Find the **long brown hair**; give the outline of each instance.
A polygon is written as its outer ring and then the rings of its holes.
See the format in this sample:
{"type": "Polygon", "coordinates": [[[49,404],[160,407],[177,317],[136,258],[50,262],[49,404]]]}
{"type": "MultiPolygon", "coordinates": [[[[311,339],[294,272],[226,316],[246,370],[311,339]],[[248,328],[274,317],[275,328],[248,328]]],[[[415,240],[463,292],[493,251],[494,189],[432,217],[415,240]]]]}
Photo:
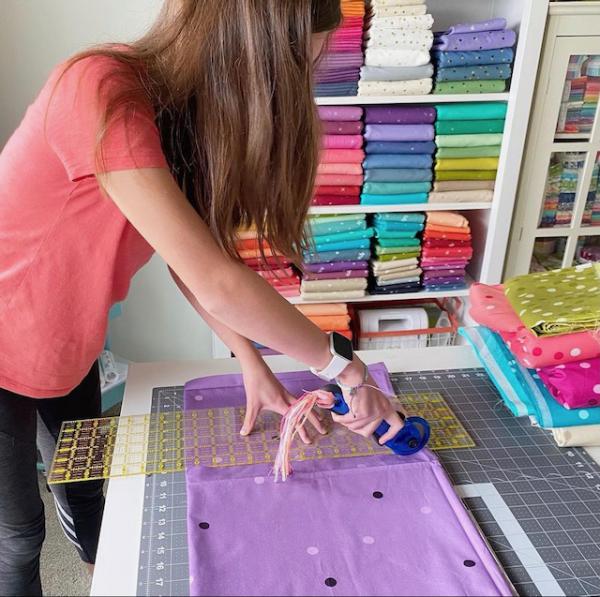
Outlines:
{"type": "Polygon", "coordinates": [[[126,106],[133,106],[141,100],[153,106],[164,152],[175,178],[190,202],[208,225],[217,242],[228,254],[235,256],[235,232],[238,227],[256,225],[259,240],[266,240],[275,251],[297,260],[304,240],[304,224],[312,196],[319,152],[319,126],[313,99],[313,63],[312,34],[327,32],[337,27],[341,19],[340,0],[166,0],[161,13],[146,36],[126,46],[101,46],[77,55],[72,62],[94,55],[114,57],[130,74],[119,83],[119,92],[107,99],[105,116],[99,126],[98,145],[101,154],[101,141],[115,114],[126,106]]]}

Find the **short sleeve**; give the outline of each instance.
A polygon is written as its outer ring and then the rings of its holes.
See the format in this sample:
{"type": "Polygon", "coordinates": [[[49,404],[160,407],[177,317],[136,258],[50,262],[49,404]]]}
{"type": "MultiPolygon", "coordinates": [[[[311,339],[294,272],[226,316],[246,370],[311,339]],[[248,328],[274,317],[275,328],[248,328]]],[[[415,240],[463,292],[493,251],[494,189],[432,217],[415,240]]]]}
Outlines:
{"type": "Polygon", "coordinates": [[[70,180],[75,181],[102,172],[155,167],[164,169],[168,165],[161,147],[160,136],[154,120],[154,111],[150,105],[138,103],[118,107],[110,122],[99,147],[98,142],[104,114],[111,95],[116,93],[125,76],[122,65],[115,59],[103,56],[92,56],[78,61],[68,68],[60,67],[48,83],[48,100],[45,124],[45,134],[49,144],[63,164],[70,180]]]}

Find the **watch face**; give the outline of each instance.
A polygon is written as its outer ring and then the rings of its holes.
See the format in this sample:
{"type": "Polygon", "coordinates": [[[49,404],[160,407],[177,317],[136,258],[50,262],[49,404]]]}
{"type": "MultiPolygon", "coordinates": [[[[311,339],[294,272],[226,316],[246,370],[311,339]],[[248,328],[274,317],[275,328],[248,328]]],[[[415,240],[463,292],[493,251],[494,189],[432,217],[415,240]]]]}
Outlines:
{"type": "Polygon", "coordinates": [[[333,332],[332,335],[333,348],[336,354],[337,354],[349,361],[352,361],[353,355],[352,342],[347,338],[339,333],[333,332]]]}

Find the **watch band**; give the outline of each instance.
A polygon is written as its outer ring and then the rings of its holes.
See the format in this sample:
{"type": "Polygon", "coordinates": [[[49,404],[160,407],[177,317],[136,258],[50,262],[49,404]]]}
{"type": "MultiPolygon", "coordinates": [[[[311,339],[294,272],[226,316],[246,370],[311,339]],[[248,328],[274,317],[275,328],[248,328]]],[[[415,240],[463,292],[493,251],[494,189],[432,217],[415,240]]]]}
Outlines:
{"type": "MultiPolygon", "coordinates": [[[[338,377],[352,361],[339,353],[335,350],[334,341],[336,332],[332,332],[329,336],[330,350],[332,358],[326,367],[320,371],[315,368],[310,369],[313,374],[327,381],[331,381],[338,377]]],[[[351,345],[350,347],[350,353],[351,351],[351,345]]]]}

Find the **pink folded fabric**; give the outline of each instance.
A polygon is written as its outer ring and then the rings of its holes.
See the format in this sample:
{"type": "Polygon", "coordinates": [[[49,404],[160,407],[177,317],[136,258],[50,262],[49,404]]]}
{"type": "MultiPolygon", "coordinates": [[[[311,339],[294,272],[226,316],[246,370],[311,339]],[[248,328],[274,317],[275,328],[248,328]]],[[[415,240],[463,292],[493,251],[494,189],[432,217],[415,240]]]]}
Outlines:
{"type": "Polygon", "coordinates": [[[325,121],[321,123],[322,130],[325,134],[334,135],[361,135],[363,128],[363,123],[360,121],[325,121]]]}
{"type": "Polygon", "coordinates": [[[321,206],[344,205],[358,205],[360,202],[360,196],[358,195],[351,196],[345,195],[316,195],[312,201],[312,206],[321,206]]]}
{"type": "Polygon", "coordinates": [[[316,186],[326,186],[345,185],[358,186],[362,185],[364,179],[363,175],[345,174],[317,174],[315,182],[316,186]]]}
{"type": "Polygon", "coordinates": [[[320,119],[326,121],[357,121],[361,119],[363,115],[363,110],[361,107],[349,106],[318,106],[318,114],[320,119]]]}
{"type": "Polygon", "coordinates": [[[324,135],[322,138],[322,145],[323,149],[361,149],[364,142],[362,135],[324,135]]]}
{"type": "Polygon", "coordinates": [[[592,332],[579,332],[554,336],[537,337],[529,329],[524,326],[518,315],[507,300],[502,285],[490,286],[482,284],[473,284],[470,290],[471,316],[476,322],[487,327],[500,334],[517,360],[524,366],[530,368],[541,368],[581,360],[586,360],[600,357],[600,343],[592,332]]]}
{"type": "Polygon", "coordinates": [[[445,211],[437,211],[433,212],[427,212],[427,224],[437,226],[468,228],[469,226],[469,221],[463,216],[457,213],[445,211]]]}
{"type": "Polygon", "coordinates": [[[361,164],[332,163],[324,163],[318,165],[317,174],[336,174],[359,175],[363,175],[363,169],[361,164]]]}
{"type": "Polygon", "coordinates": [[[469,263],[469,259],[451,259],[444,257],[440,258],[433,257],[421,258],[421,268],[428,268],[431,266],[436,266],[441,265],[445,268],[464,269],[469,263]]]}
{"type": "Polygon", "coordinates": [[[567,409],[596,407],[600,405],[600,357],[566,364],[552,366],[538,369],[538,374],[554,398],[567,409]]]}
{"type": "Polygon", "coordinates": [[[422,255],[424,258],[435,257],[453,257],[470,258],[472,257],[473,251],[471,247],[465,247],[445,248],[447,247],[435,248],[427,247],[423,249],[422,255]]]}
{"type": "Polygon", "coordinates": [[[322,195],[333,195],[356,196],[360,196],[361,190],[361,186],[341,186],[315,186],[315,196],[322,195]]]}
{"type": "Polygon", "coordinates": [[[320,161],[324,163],[362,163],[365,157],[365,152],[361,149],[326,149],[321,151],[320,161]]]}

